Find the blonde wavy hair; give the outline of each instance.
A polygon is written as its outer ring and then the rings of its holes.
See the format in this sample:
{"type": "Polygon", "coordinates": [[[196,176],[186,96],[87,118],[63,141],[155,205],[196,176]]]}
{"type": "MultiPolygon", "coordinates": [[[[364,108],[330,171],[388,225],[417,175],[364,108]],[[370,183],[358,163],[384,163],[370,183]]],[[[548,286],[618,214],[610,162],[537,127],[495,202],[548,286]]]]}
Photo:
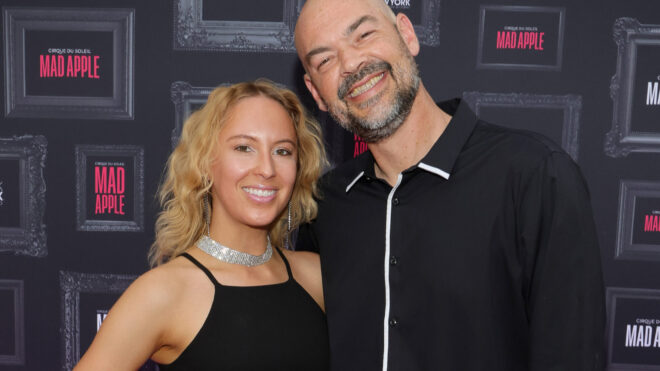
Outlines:
{"type": "MultiPolygon", "coordinates": [[[[262,96],[270,98],[281,104],[292,119],[298,142],[297,173],[290,201],[291,209],[291,231],[316,217],[317,205],[313,197],[318,195],[317,180],[327,162],[320,126],[306,111],[294,93],[266,79],[260,79],[253,82],[245,82],[217,88],[211,92],[205,105],[186,120],[179,142],[167,162],[165,175],[157,195],[162,209],[156,221],[156,236],[149,252],[149,261],[152,267],[162,264],[178,256],[191,246],[206,232],[205,209],[205,200],[208,195],[210,204],[212,181],[208,175],[219,133],[234,106],[243,98],[262,96]]],[[[283,247],[288,237],[288,212],[286,207],[269,227],[269,235],[273,245],[283,247]]]]}

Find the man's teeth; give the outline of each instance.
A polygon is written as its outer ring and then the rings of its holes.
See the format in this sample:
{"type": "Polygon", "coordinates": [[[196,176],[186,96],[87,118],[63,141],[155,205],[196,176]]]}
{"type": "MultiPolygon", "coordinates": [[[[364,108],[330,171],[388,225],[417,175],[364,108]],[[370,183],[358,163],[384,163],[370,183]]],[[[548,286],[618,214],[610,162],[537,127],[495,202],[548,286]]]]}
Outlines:
{"type": "Polygon", "coordinates": [[[353,98],[359,95],[365,91],[373,87],[377,82],[381,80],[384,75],[384,73],[382,73],[372,78],[362,85],[353,90],[349,95],[349,96],[353,98]]]}
{"type": "Polygon", "coordinates": [[[274,195],[276,191],[274,190],[269,190],[253,188],[243,188],[247,193],[261,197],[266,197],[274,195]]]}

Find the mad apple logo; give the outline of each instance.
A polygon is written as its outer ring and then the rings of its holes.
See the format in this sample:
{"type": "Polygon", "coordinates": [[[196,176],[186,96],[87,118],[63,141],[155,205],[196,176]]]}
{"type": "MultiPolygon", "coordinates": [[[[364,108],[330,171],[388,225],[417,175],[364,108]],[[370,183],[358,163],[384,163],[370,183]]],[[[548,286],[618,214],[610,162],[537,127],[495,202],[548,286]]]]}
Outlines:
{"type": "MultiPolygon", "coordinates": [[[[657,81],[648,81],[647,86],[646,98],[646,102],[645,102],[647,106],[651,106],[660,105],[659,82],[657,81]]],[[[656,76],[656,80],[660,80],[660,75],[656,76]]]]}
{"type": "Polygon", "coordinates": [[[626,325],[625,348],[660,348],[660,319],[637,318],[634,323],[626,325]]]}
{"type": "Polygon", "coordinates": [[[100,55],[94,55],[90,49],[69,49],[49,48],[48,53],[39,55],[39,78],[66,78],[89,79],[99,79],[100,59],[100,55]]]}
{"type": "Polygon", "coordinates": [[[530,50],[544,51],[544,42],[545,32],[541,32],[537,27],[531,27],[505,26],[503,30],[497,30],[496,49],[507,49],[530,50]]]}
{"type": "Polygon", "coordinates": [[[359,136],[355,134],[354,135],[354,151],[353,156],[354,158],[358,156],[364,152],[368,150],[368,144],[359,136]]]}
{"type": "Polygon", "coordinates": [[[510,69],[512,68],[550,70],[560,70],[562,65],[564,22],[564,8],[525,6],[513,6],[494,5],[481,7],[481,21],[479,41],[478,68],[510,69]]]}
{"type": "Polygon", "coordinates": [[[649,214],[645,214],[644,217],[644,232],[660,232],[660,210],[654,210],[649,214]]]}
{"type": "Polygon", "coordinates": [[[95,202],[94,215],[124,215],[126,183],[126,172],[125,163],[121,162],[95,162],[94,167],[94,184],[95,202]]]}
{"type": "Polygon", "coordinates": [[[106,310],[97,310],[96,313],[96,327],[97,333],[100,328],[102,324],[102,323],[106,318],[108,314],[108,311],[106,310]]]}

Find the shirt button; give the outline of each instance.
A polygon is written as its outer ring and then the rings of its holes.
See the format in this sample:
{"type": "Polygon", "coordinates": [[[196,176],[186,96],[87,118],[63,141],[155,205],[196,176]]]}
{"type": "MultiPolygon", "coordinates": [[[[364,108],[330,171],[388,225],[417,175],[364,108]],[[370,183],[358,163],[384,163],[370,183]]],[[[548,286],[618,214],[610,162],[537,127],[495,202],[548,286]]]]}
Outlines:
{"type": "Polygon", "coordinates": [[[389,321],[390,328],[391,327],[396,327],[398,324],[398,319],[396,317],[392,317],[389,321]]]}
{"type": "Polygon", "coordinates": [[[391,256],[390,260],[390,264],[393,265],[397,265],[398,263],[398,258],[395,256],[391,256]]]}
{"type": "Polygon", "coordinates": [[[392,201],[395,206],[399,204],[399,200],[398,197],[395,197],[392,201]]]}
{"type": "Polygon", "coordinates": [[[367,181],[371,181],[371,177],[369,176],[365,176],[365,180],[367,181]]]}

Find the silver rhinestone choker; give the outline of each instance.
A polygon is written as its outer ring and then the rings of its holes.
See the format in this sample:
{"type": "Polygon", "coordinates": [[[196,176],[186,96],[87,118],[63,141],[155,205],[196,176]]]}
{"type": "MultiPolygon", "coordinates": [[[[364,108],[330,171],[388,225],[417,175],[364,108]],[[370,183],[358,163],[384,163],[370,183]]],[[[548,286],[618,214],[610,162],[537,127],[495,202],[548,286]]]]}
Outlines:
{"type": "Polygon", "coordinates": [[[199,249],[221,261],[228,263],[235,264],[251,267],[257,266],[265,263],[269,261],[272,255],[272,248],[269,237],[265,252],[262,254],[257,256],[235,250],[221,244],[208,236],[204,235],[197,241],[196,245],[199,249]]]}

